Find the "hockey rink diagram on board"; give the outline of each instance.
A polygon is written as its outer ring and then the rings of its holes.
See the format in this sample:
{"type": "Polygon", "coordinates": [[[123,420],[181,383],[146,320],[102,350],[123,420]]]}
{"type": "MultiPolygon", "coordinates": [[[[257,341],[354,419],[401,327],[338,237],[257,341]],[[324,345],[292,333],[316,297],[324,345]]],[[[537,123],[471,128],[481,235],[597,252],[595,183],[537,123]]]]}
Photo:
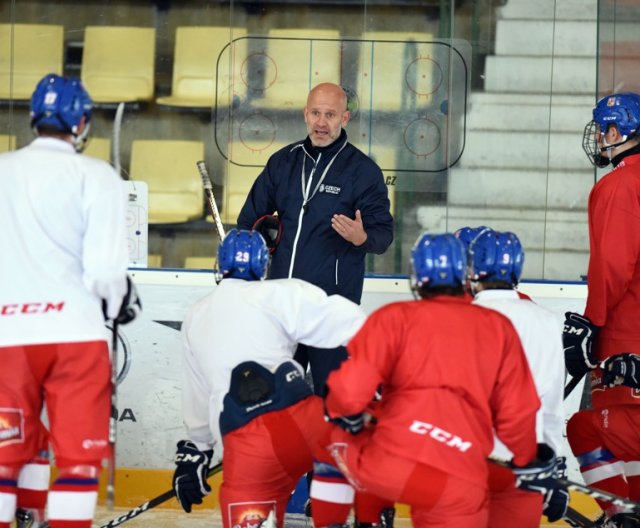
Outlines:
{"type": "Polygon", "coordinates": [[[467,42],[455,40],[432,40],[430,35],[417,35],[407,43],[391,32],[370,32],[362,39],[340,39],[325,29],[303,36],[289,30],[278,30],[265,37],[242,37],[234,40],[218,57],[217,94],[214,125],[217,149],[230,163],[231,176],[242,167],[263,167],[268,157],[280,148],[306,136],[306,130],[302,115],[309,89],[320,82],[334,82],[340,84],[348,95],[351,118],[346,128],[350,142],[375,159],[383,171],[419,174],[441,172],[455,164],[462,155],[465,141],[467,102],[470,89],[470,49],[467,42]],[[405,89],[389,89],[393,86],[405,89]]]}
{"type": "Polygon", "coordinates": [[[124,187],[127,198],[127,214],[126,219],[127,241],[129,260],[129,267],[147,267],[148,241],[148,184],[143,181],[136,181],[128,180],[123,182],[124,187]]]}

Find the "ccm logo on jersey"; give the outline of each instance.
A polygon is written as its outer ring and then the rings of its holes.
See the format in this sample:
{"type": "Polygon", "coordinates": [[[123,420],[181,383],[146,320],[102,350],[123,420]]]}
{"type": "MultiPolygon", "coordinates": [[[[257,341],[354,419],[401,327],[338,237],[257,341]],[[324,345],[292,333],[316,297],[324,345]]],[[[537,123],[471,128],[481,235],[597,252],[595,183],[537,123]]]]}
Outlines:
{"type": "Polygon", "coordinates": [[[411,432],[422,435],[427,435],[436,440],[450,447],[456,448],[463,452],[467,451],[472,445],[472,443],[464,441],[459,437],[431,424],[422,421],[414,420],[409,428],[411,432]]]}
{"type": "Polygon", "coordinates": [[[302,377],[299,371],[295,370],[292,371],[287,373],[285,377],[287,383],[291,382],[298,378],[302,377]]]}
{"type": "Polygon", "coordinates": [[[64,301],[56,303],[51,302],[37,303],[39,302],[30,303],[0,305],[0,315],[7,316],[21,314],[36,314],[45,313],[53,311],[62,311],[64,307],[64,301]]]}

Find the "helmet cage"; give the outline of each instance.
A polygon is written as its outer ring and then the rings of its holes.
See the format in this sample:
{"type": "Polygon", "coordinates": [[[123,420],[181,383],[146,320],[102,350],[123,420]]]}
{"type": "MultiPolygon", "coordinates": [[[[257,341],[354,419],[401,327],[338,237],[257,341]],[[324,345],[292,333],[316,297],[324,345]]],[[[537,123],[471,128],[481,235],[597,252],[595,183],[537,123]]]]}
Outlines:
{"type": "Polygon", "coordinates": [[[582,147],[590,162],[594,166],[600,168],[606,167],[610,163],[610,159],[602,154],[601,148],[598,145],[598,135],[603,135],[607,132],[602,132],[600,127],[596,122],[592,120],[585,126],[583,134],[582,147]]]}
{"type": "Polygon", "coordinates": [[[594,166],[602,168],[608,165],[610,161],[612,149],[621,145],[636,136],[640,125],[640,95],[630,92],[613,94],[600,99],[593,110],[593,120],[584,127],[582,147],[590,161],[594,166]],[[604,141],[604,136],[609,130],[611,126],[615,126],[622,137],[620,142],[609,145],[604,141]],[[609,156],[601,155],[605,151],[609,152],[609,156]],[[597,143],[600,138],[601,146],[597,143]]]}

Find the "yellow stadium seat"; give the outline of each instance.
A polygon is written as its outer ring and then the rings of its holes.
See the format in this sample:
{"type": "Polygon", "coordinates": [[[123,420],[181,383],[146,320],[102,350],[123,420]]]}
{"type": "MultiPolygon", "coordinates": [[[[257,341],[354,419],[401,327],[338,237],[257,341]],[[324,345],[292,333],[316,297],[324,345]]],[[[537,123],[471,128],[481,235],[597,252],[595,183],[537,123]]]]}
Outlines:
{"type": "Polygon", "coordinates": [[[202,218],[204,214],[204,203],[202,181],[196,166],[197,161],[204,159],[204,143],[199,141],[167,140],[133,140],[131,150],[130,179],[145,181],[148,185],[148,220],[150,224],[182,223],[202,218]]]}
{"type": "Polygon", "coordinates": [[[36,24],[0,24],[0,99],[29,100],[38,82],[48,73],[63,74],[64,29],[62,25],[36,24]]]}
{"type": "Polygon", "coordinates": [[[226,165],[226,175],[224,183],[224,190],[221,216],[224,224],[236,224],[238,215],[246,200],[249,190],[272,154],[287,144],[275,142],[263,149],[251,148],[259,146],[241,142],[233,142],[229,144],[228,156],[229,160],[226,165]]]}
{"type": "Polygon", "coordinates": [[[156,28],[105,26],[86,26],[85,31],[81,75],[82,80],[94,101],[98,103],[111,103],[145,101],[151,101],[154,95],[155,49],[156,28]]]}
{"type": "Polygon", "coordinates": [[[255,53],[247,61],[247,71],[242,74],[248,81],[250,90],[255,90],[254,97],[256,106],[270,108],[298,109],[302,110],[306,104],[307,94],[312,87],[322,82],[333,82],[339,84],[341,76],[341,44],[338,30],[306,29],[273,29],[264,40],[264,49],[262,53],[255,53]],[[264,78],[264,85],[258,86],[256,79],[264,78]]]}
{"type": "Polygon", "coordinates": [[[434,38],[431,34],[421,33],[389,32],[364,32],[360,58],[358,93],[360,97],[360,108],[366,111],[397,111],[407,108],[414,109],[427,107],[433,94],[444,80],[439,65],[434,59],[434,44],[428,42],[434,38]]]}
{"type": "Polygon", "coordinates": [[[111,159],[111,138],[99,138],[91,136],[83,153],[89,156],[101,159],[109,163],[111,159]]]}
{"type": "Polygon", "coordinates": [[[5,152],[12,151],[16,149],[16,135],[0,135],[0,152],[5,152]]]}
{"type": "Polygon", "coordinates": [[[246,30],[241,28],[195,26],[197,27],[178,27],[176,31],[172,83],[172,92],[170,96],[157,98],[157,103],[170,106],[204,108],[211,108],[216,100],[216,92],[220,104],[230,105],[233,94],[244,98],[246,86],[241,82],[234,82],[240,79],[240,66],[246,55],[246,30]]]}
{"type": "Polygon", "coordinates": [[[187,256],[185,259],[184,267],[188,269],[196,269],[213,270],[217,265],[217,261],[216,257],[200,256],[187,256]]]}
{"type": "Polygon", "coordinates": [[[158,254],[148,254],[147,257],[147,267],[150,268],[161,268],[162,266],[162,255],[158,254]]]}

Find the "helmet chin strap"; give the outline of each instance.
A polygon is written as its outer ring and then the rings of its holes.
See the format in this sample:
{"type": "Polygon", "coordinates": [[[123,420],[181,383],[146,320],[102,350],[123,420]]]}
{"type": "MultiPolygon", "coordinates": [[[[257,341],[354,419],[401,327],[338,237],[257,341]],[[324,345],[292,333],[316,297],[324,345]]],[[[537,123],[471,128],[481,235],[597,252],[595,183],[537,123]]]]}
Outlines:
{"type": "Polygon", "coordinates": [[[80,134],[74,134],[73,136],[74,140],[73,143],[75,150],[79,153],[83,152],[87,144],[90,126],[90,123],[86,123],[83,130],[80,134]]]}
{"type": "Polygon", "coordinates": [[[603,146],[599,148],[600,153],[596,155],[594,160],[597,166],[601,168],[606,167],[610,163],[614,156],[615,158],[613,151],[619,147],[624,144],[630,139],[626,135],[622,136],[622,141],[612,144],[607,144],[603,134],[602,139],[603,146]]]}

